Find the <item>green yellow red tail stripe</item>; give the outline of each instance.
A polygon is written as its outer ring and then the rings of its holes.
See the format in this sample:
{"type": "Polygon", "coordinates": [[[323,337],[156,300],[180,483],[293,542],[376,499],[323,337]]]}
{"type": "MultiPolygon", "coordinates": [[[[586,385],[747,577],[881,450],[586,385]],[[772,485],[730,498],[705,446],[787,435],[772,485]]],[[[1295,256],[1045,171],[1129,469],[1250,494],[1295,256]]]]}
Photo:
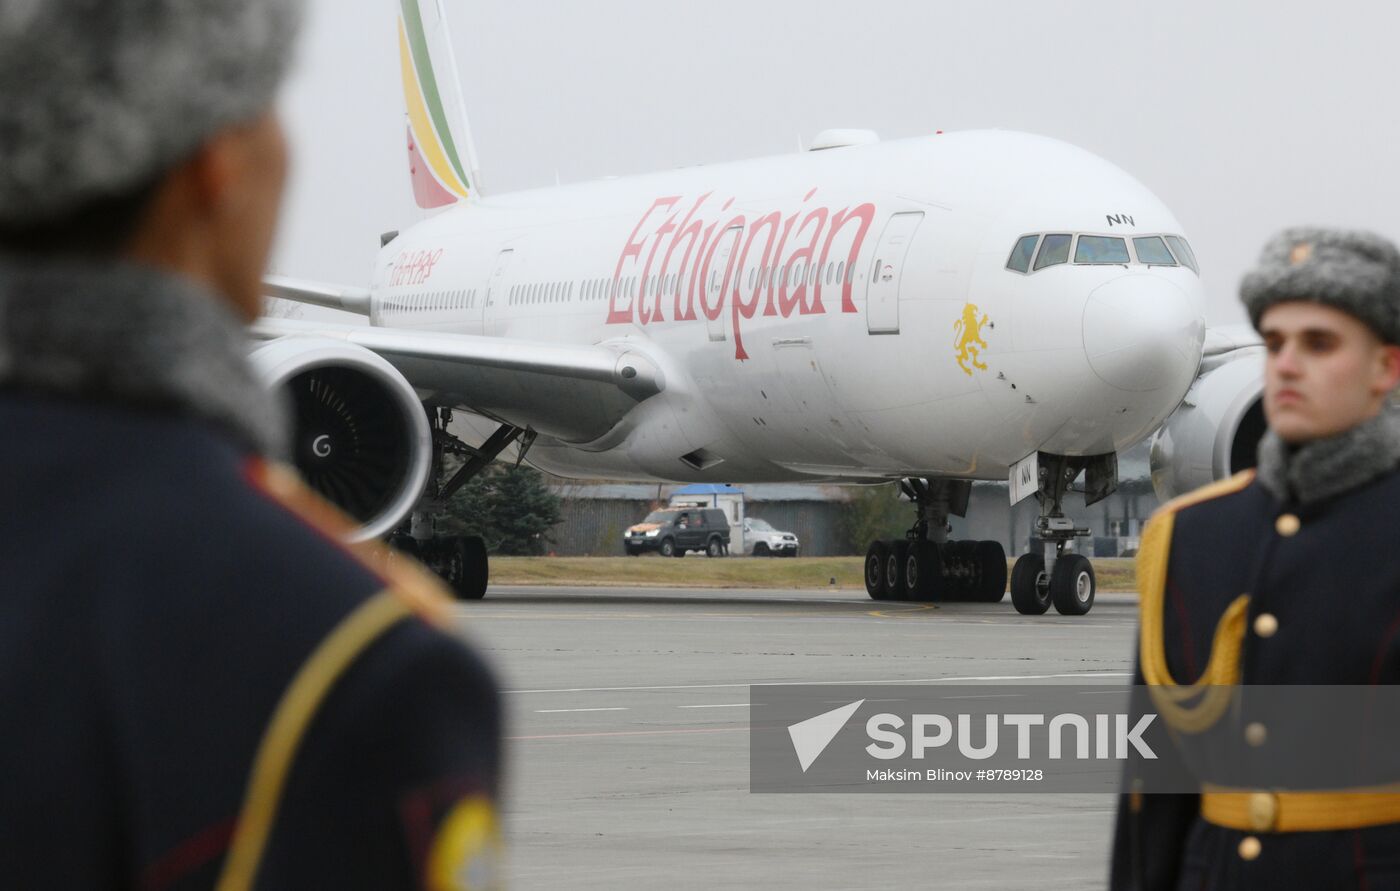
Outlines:
{"type": "Polygon", "coordinates": [[[416,198],[421,207],[438,207],[468,198],[470,183],[449,120],[435,74],[424,24],[417,0],[400,0],[399,37],[402,79],[410,129],[410,157],[416,198]]]}

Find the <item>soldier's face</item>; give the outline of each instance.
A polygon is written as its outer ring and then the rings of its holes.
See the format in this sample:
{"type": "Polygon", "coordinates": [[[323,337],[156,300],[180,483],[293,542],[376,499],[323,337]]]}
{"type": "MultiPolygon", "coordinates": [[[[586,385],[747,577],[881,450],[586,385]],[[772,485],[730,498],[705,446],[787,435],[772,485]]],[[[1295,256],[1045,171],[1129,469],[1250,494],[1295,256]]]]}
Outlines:
{"type": "Polygon", "coordinates": [[[1287,302],[1273,306],[1262,315],[1259,326],[1267,349],[1264,409],[1270,428],[1288,443],[1300,443],[1341,433],[1376,415],[1400,379],[1400,347],[1384,344],[1371,329],[1350,314],[1319,304],[1308,302],[1287,302]]]}
{"type": "Polygon", "coordinates": [[[262,279],[271,249],[288,167],[288,151],[280,120],[270,111],[255,121],[224,133],[226,161],[222,168],[225,175],[221,199],[210,212],[215,238],[214,265],[221,289],[250,320],[258,315],[262,305],[262,279]]]}

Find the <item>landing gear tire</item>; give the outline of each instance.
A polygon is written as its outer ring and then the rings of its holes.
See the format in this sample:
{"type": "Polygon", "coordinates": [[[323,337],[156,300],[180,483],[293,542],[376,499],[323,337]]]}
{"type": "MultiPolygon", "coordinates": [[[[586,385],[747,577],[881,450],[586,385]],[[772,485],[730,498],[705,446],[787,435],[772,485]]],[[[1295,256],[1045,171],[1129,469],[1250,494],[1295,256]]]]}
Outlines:
{"type": "Polygon", "coordinates": [[[906,557],[906,599],[913,601],[926,602],[937,600],[940,593],[939,589],[942,575],[942,563],[938,545],[927,541],[914,542],[909,548],[906,557]]]}
{"type": "Polygon", "coordinates": [[[715,537],[708,540],[706,551],[706,556],[712,558],[724,556],[724,549],[723,544],[719,538],[715,537]]]}
{"type": "Polygon", "coordinates": [[[678,551],[674,539],[668,538],[661,542],[659,554],[664,557],[678,557],[683,556],[683,552],[678,551]]]}
{"type": "Polygon", "coordinates": [[[758,557],[766,557],[770,556],[770,551],[768,545],[761,542],[754,546],[753,556],[758,557]]]}
{"type": "Polygon", "coordinates": [[[869,545],[866,556],[864,574],[867,593],[872,600],[882,601],[888,599],[888,592],[886,586],[886,564],[889,554],[887,543],[880,541],[875,541],[869,545]]]}
{"type": "Polygon", "coordinates": [[[906,566],[909,549],[909,541],[896,541],[888,543],[888,556],[886,562],[886,589],[889,600],[907,600],[907,581],[906,566]]]}
{"type": "Polygon", "coordinates": [[[976,542],[959,540],[946,543],[943,547],[943,555],[944,564],[950,571],[945,582],[944,600],[955,602],[965,602],[977,600],[978,587],[974,557],[976,542]]]}
{"type": "Polygon", "coordinates": [[[1092,607],[1096,592],[1096,578],[1090,561],[1082,555],[1074,554],[1063,556],[1056,560],[1050,584],[1050,597],[1057,611],[1062,615],[1079,616],[1088,613],[1092,607]]]}
{"type": "Polygon", "coordinates": [[[489,561],[484,541],[480,537],[470,536],[456,540],[465,563],[465,572],[461,584],[454,588],[459,598],[465,600],[478,600],[484,598],[489,583],[489,561]]]}
{"type": "Polygon", "coordinates": [[[1051,600],[1049,586],[1041,584],[1041,578],[1044,574],[1044,559],[1041,554],[1028,553],[1019,557],[1014,565],[1011,577],[1011,592],[1013,604],[1018,612],[1024,615],[1042,615],[1048,610],[1051,600]]]}
{"type": "Polygon", "coordinates": [[[484,597],[488,585],[489,575],[488,557],[482,538],[474,537],[451,537],[422,542],[405,539],[413,545],[402,549],[421,560],[439,576],[458,600],[478,600],[484,597]]]}
{"type": "Polygon", "coordinates": [[[1007,569],[1005,551],[998,541],[978,541],[974,549],[974,558],[979,568],[979,582],[976,601],[986,603],[998,603],[1004,598],[1007,585],[1007,569]]]}

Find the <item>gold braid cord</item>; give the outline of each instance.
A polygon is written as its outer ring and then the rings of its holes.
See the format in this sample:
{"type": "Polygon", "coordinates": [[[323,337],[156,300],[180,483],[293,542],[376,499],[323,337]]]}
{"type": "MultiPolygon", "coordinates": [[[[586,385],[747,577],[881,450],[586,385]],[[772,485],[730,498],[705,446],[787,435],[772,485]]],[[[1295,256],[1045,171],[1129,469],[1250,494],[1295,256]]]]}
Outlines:
{"type": "Polygon", "coordinates": [[[315,650],[293,680],[278,705],[257,750],[245,799],[216,891],[251,891],[266,844],[274,825],[285,784],[301,742],[318,709],[339,678],[368,646],[412,612],[406,602],[386,591],[370,598],[349,614],[315,650]]]}
{"type": "Polygon", "coordinates": [[[1140,595],[1140,665],[1154,703],[1172,729],[1192,735],[1212,727],[1230,705],[1234,687],[1240,683],[1240,659],[1250,598],[1242,594],[1233,601],[1218,622],[1212,643],[1210,659],[1199,680],[1183,687],[1170,674],[1165,651],[1163,610],[1175,512],[1194,504],[1239,491],[1253,480],[1253,471],[1246,471],[1169,502],[1150,520],[1143,533],[1137,561],[1137,572],[1140,595]]]}

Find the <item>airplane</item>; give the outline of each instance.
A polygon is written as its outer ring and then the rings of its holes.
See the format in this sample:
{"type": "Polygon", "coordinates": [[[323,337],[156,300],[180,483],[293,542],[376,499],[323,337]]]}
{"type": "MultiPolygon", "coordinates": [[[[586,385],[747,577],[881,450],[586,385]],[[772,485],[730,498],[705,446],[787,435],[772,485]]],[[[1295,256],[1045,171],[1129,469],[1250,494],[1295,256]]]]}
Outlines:
{"type": "Polygon", "coordinates": [[[268,295],[363,314],[367,326],[266,318],[255,323],[252,360],[269,384],[287,391],[295,411],[295,463],[310,485],[360,522],[359,539],[386,537],[437,569],[464,600],[484,596],[490,568],[480,539],[436,535],[434,517],[447,498],[509,448],[535,468],[564,477],[689,482],[897,482],[914,511],[904,540],[871,542],[865,561],[866,591],[874,600],[1001,600],[1007,587],[1006,557],[1000,543],[948,541],[948,516],[965,514],[974,480],[1008,480],[1013,499],[1038,498],[1040,551],[1020,556],[1009,575],[1013,605],[1022,614],[1087,614],[1095,599],[1095,573],[1072,542],[1090,533],[1064,514],[1062,496],[1082,474],[1089,505],[1115,490],[1118,452],[1153,435],[1153,480],[1163,498],[1249,466],[1262,426],[1259,342],[1252,332],[1206,331],[1200,269],[1180,224],[1163,202],[1124,171],[1091,153],[1053,139],[1007,131],[948,132],[886,142],[864,130],[828,130],[802,153],[498,195],[484,195],[441,0],[400,0],[398,27],[410,180],[418,205],[434,215],[404,231],[385,233],[368,288],[267,277],[268,295]],[[448,430],[454,416],[477,434],[472,445],[448,430]]]}

